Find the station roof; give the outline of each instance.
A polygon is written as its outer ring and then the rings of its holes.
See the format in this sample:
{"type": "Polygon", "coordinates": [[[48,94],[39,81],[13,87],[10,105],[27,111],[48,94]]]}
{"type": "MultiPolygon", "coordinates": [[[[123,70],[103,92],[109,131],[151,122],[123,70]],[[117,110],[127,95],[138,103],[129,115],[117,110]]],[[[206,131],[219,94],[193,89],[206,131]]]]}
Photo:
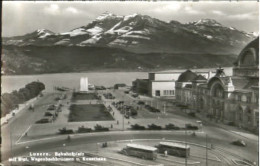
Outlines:
{"type": "Polygon", "coordinates": [[[157,149],[157,148],[149,146],[136,144],[127,144],[127,147],[141,149],[151,151],[156,151],[157,149]]]}
{"type": "Polygon", "coordinates": [[[170,142],[161,142],[158,144],[172,147],[176,147],[185,149],[189,149],[191,147],[188,145],[178,143],[170,142]]]}
{"type": "Polygon", "coordinates": [[[188,70],[186,71],[180,75],[177,81],[178,82],[189,82],[196,78],[197,76],[198,75],[190,70],[188,70]]]}

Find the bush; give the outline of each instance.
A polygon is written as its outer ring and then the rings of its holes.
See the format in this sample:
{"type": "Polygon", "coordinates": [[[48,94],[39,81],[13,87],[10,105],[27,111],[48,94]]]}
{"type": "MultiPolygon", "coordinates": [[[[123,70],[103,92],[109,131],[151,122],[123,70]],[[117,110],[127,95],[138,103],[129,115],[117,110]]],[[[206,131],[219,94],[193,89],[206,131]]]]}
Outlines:
{"type": "Polygon", "coordinates": [[[79,127],[77,132],[79,133],[83,133],[92,132],[92,129],[90,128],[85,128],[84,126],[80,126],[82,127],[79,127]]]}
{"type": "Polygon", "coordinates": [[[180,130],[180,127],[176,126],[175,125],[170,123],[171,124],[165,125],[165,129],[168,130],[180,130]]]}
{"type": "Polygon", "coordinates": [[[162,128],[163,127],[153,124],[149,125],[148,124],[148,129],[151,130],[161,130],[162,128]]]}
{"type": "Polygon", "coordinates": [[[61,129],[59,129],[59,134],[72,134],[73,132],[74,131],[70,129],[66,129],[65,127],[61,129]]]}
{"type": "Polygon", "coordinates": [[[94,127],[96,132],[107,131],[109,131],[109,128],[106,128],[102,126],[97,124],[95,127],[94,127]]]}
{"type": "Polygon", "coordinates": [[[145,130],[145,127],[137,124],[133,125],[131,125],[131,129],[134,130],[145,130]]]}
{"type": "Polygon", "coordinates": [[[198,130],[198,126],[197,126],[190,124],[185,124],[186,129],[193,130],[198,130]]]}

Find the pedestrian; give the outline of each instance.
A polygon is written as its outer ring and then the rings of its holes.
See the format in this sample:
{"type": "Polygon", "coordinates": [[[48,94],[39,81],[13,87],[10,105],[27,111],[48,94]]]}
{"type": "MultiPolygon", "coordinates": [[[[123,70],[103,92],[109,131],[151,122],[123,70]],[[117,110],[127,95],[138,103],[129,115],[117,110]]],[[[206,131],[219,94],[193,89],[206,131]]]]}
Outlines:
{"type": "Polygon", "coordinates": [[[167,153],[168,154],[166,149],[164,152],[164,156],[167,157],[167,153]]]}
{"type": "Polygon", "coordinates": [[[117,124],[119,124],[119,121],[117,119],[117,124]]]}
{"type": "Polygon", "coordinates": [[[113,128],[113,124],[111,124],[111,128],[113,128]]]}

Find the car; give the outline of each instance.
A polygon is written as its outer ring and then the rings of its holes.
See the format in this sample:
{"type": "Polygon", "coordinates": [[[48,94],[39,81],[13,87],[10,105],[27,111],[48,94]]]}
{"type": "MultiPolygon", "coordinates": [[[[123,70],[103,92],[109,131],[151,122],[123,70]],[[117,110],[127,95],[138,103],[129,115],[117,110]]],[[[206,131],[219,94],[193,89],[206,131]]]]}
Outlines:
{"type": "Polygon", "coordinates": [[[190,124],[185,124],[185,128],[191,130],[198,130],[198,126],[190,124]]]}
{"type": "Polygon", "coordinates": [[[50,122],[49,119],[45,118],[43,119],[41,119],[35,122],[37,124],[45,123],[49,123],[50,122]]]}
{"type": "Polygon", "coordinates": [[[232,142],[233,145],[245,147],[246,145],[245,141],[239,139],[237,140],[232,142]]]}
{"type": "Polygon", "coordinates": [[[3,125],[6,124],[8,124],[8,120],[5,120],[3,123],[3,125]]]}
{"type": "Polygon", "coordinates": [[[145,102],[143,101],[138,101],[138,103],[136,104],[141,105],[145,105],[145,102]]]}

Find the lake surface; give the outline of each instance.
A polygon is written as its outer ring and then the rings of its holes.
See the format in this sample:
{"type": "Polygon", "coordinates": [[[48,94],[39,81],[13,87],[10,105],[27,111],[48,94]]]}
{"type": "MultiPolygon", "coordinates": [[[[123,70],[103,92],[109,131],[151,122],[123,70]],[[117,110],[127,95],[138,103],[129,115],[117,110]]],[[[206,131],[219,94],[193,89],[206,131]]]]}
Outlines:
{"type": "MultiPolygon", "coordinates": [[[[78,89],[80,85],[80,78],[83,77],[88,77],[89,83],[92,84],[99,86],[104,85],[102,86],[108,87],[112,86],[117,83],[124,83],[128,85],[132,85],[132,81],[136,79],[148,78],[148,72],[91,72],[87,73],[68,73],[52,74],[30,75],[3,76],[2,77],[2,93],[14,91],[12,90],[18,90],[23,87],[30,82],[39,80],[39,81],[44,83],[46,88],[47,93],[48,92],[53,91],[53,87],[55,86],[73,88],[78,89]]],[[[232,75],[232,68],[230,67],[226,67],[228,68],[224,68],[226,73],[226,75],[232,75]]],[[[215,71],[215,69],[196,69],[192,71],[215,71]]],[[[182,72],[186,70],[167,70],[167,72],[171,71],[175,71],[175,72],[179,71],[182,72]]]]}

